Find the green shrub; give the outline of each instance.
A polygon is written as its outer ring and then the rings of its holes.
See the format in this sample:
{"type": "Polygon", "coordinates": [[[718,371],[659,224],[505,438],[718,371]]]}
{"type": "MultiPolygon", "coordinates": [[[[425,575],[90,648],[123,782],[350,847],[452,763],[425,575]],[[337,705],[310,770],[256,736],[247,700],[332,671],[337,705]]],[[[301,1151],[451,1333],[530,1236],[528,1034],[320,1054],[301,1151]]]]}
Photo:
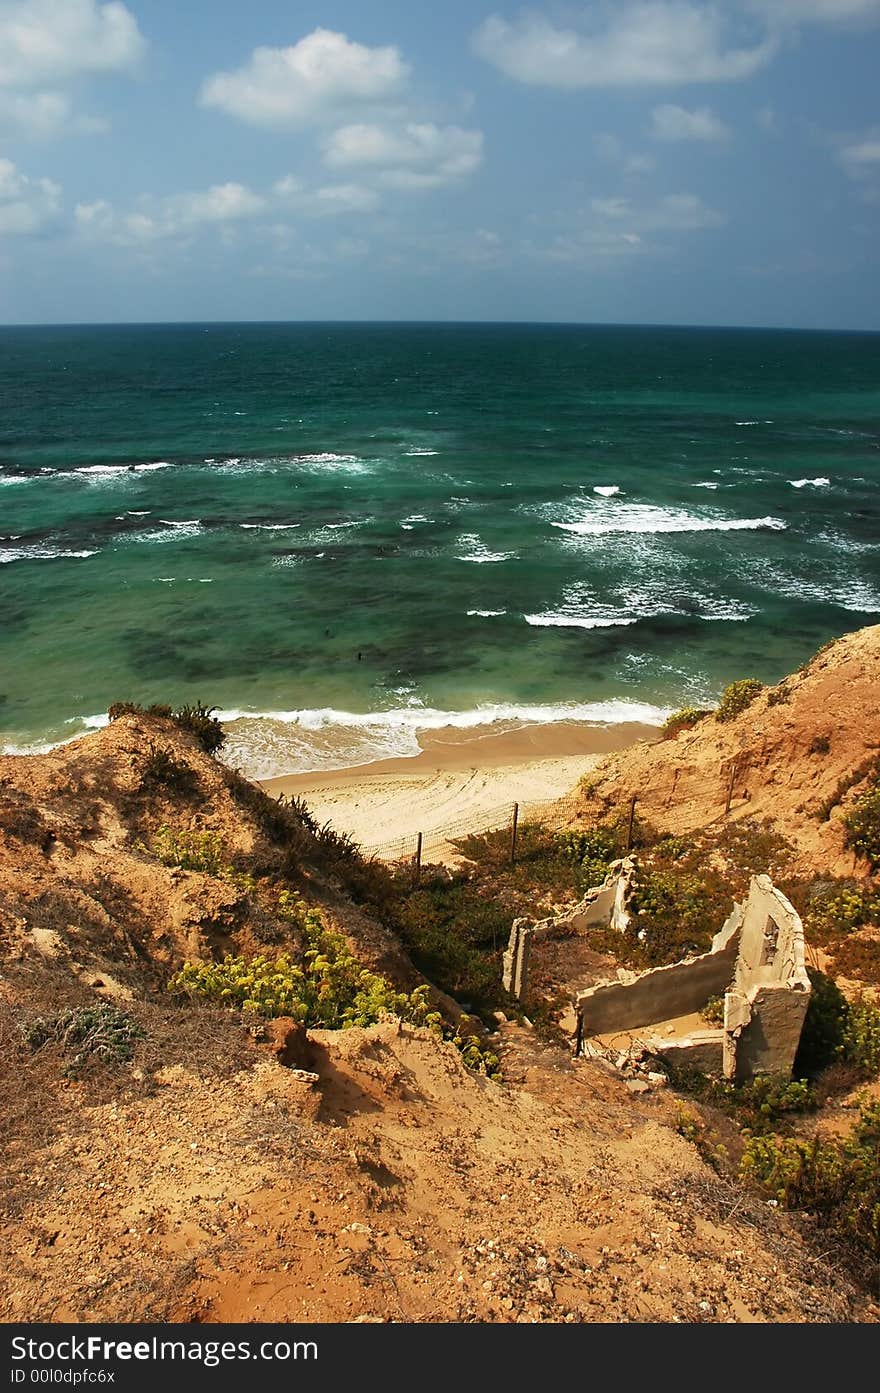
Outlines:
{"type": "Polygon", "coordinates": [[[215,754],[223,744],[226,738],[226,734],[221,724],[213,715],[216,707],[206,707],[201,702],[181,707],[172,713],[172,718],[180,728],[194,735],[202,750],[211,755],[215,754]]]}
{"type": "Polygon", "coordinates": [[[249,959],[230,955],[218,962],[186,964],[168,984],[173,992],[204,997],[267,1017],[290,1016],[306,1025],[336,1029],[374,1024],[388,1013],[419,1024],[438,1025],[441,1017],[429,1009],[426,986],[407,994],[396,991],[386,979],[367,970],[351,952],[344,937],[327,928],[318,910],[307,909],[296,895],[283,891],[279,899],[280,912],[301,934],[304,945],[302,961],[297,963],[286,953],[272,959],[262,955],[249,959]]]}
{"type": "Polygon", "coordinates": [[[146,707],[138,703],[130,702],[116,702],[108,708],[108,719],[112,721],[126,715],[145,715],[167,718],[172,716],[172,709],[169,705],[156,704],[146,707]]]}
{"type": "Polygon", "coordinates": [[[840,1062],[848,1064],[863,1078],[870,1079],[880,1074],[880,1007],[865,997],[849,1003],[829,976],[812,968],[808,968],[812,991],[794,1065],[794,1071],[813,1078],[830,1065],[840,1062]]]}
{"type": "Polygon", "coordinates": [[[767,703],[768,707],[786,703],[791,700],[791,689],[784,683],[783,683],[769,690],[767,694],[767,703]]]}
{"type": "Polygon", "coordinates": [[[880,761],[875,756],[865,760],[847,775],[839,781],[835,788],[817,807],[815,815],[820,822],[829,820],[831,812],[839,805],[848,791],[857,784],[869,778],[873,779],[875,785],[880,779],[880,761]]]}
{"type": "Polygon", "coordinates": [[[849,1005],[843,1029],[841,1048],[841,1058],[854,1065],[865,1078],[872,1078],[880,1074],[880,1008],[867,999],[860,999],[849,1005]]]}
{"type": "Polygon", "coordinates": [[[723,691],[715,713],[717,721],[726,722],[734,719],[739,715],[749,706],[764,688],[762,683],[758,679],[752,678],[746,678],[729,684],[723,691]]]}
{"type": "Polygon", "coordinates": [[[681,732],[692,728],[710,712],[705,709],[689,706],[685,706],[671,713],[664,722],[661,731],[663,739],[671,739],[681,732]]]}
{"type": "Polygon", "coordinates": [[[478,1011],[486,1011],[502,1003],[500,954],[507,945],[512,917],[501,901],[482,892],[477,880],[464,879],[424,884],[401,898],[396,907],[394,926],[417,968],[440,988],[478,1011]]]}
{"type": "Polygon", "coordinates": [[[157,832],[153,845],[153,852],[163,864],[223,878],[230,878],[232,874],[231,868],[226,861],[222,841],[219,834],[209,831],[186,830],[177,832],[167,825],[162,825],[157,832]]]}
{"type": "Polygon", "coordinates": [[[637,882],[633,906],[637,913],[637,930],[645,961],[650,965],[659,965],[693,953],[707,951],[711,944],[711,940],[721,923],[717,901],[705,879],[698,873],[644,866],[637,882]]]}
{"type": "Polygon", "coordinates": [[[873,921],[880,913],[880,893],[869,883],[859,885],[851,881],[827,881],[815,884],[809,895],[803,918],[806,936],[810,942],[823,946],[832,944],[873,921]]]}
{"type": "Polygon", "coordinates": [[[466,1066],[491,1077],[499,1077],[499,1060],[474,1036],[444,1028],[440,1013],[431,1009],[428,986],[421,986],[409,993],[397,991],[387,979],[366,969],[352,953],[345,938],[327,927],[319,911],[307,908],[299,897],[285,890],[279,898],[280,913],[300,935],[304,946],[300,962],[285,953],[273,959],[261,954],[250,959],[229,955],[219,962],[186,964],[169,982],[171,992],[211,1000],[265,1017],[289,1016],[307,1026],[334,1029],[370,1026],[391,1015],[442,1034],[461,1052],[466,1066]]]}
{"type": "Polygon", "coordinates": [[[703,1073],[687,1066],[678,1066],[669,1070],[670,1081],[677,1090],[689,1094],[702,1103],[716,1107],[731,1117],[742,1131],[749,1133],[765,1133],[780,1119],[788,1115],[812,1111],[818,1107],[819,1100],[806,1079],[794,1080],[784,1075],[760,1075],[739,1085],[703,1073]]]}
{"type": "Polygon", "coordinates": [[[880,865],[880,784],[876,784],[857,798],[844,818],[845,836],[845,844],[858,855],[866,859],[875,871],[880,865]]]}
{"type": "Polygon", "coordinates": [[[69,1074],[77,1073],[91,1058],[113,1064],[119,1064],[129,1061],[133,1055],[135,1041],[143,1037],[144,1033],[138,1023],[114,1006],[107,1003],[100,1003],[95,1005],[65,1010],[51,1017],[39,1017],[28,1025],[24,1032],[28,1044],[36,1051],[51,1041],[58,1043],[65,1053],[76,1052],[64,1071],[69,1074]]]}
{"type": "Polygon", "coordinates": [[[752,1137],[747,1143],[741,1162],[741,1175],[759,1186],[787,1208],[812,1213],[820,1227],[829,1230],[873,1263],[880,1257],[880,1103],[874,1103],[863,1109],[851,1137],[805,1140],[775,1136],[752,1137]]]}
{"type": "Polygon", "coordinates": [[[199,788],[199,780],[196,771],[184,761],[178,759],[169,747],[157,746],[152,740],[148,745],[148,753],[141,772],[140,787],[142,791],[149,791],[160,787],[169,789],[185,797],[191,797],[199,788]]]}
{"type": "Polygon", "coordinates": [[[617,827],[601,826],[588,830],[567,830],[557,834],[556,841],[558,853],[563,860],[573,863],[578,868],[577,879],[577,888],[584,890],[603,883],[609,872],[610,864],[624,854],[625,841],[617,827]]]}
{"type": "Polygon", "coordinates": [[[725,1007],[724,996],[711,996],[699,1013],[702,1020],[713,1026],[723,1026],[725,1007]]]}
{"type": "Polygon", "coordinates": [[[841,1058],[844,1035],[849,1008],[845,998],[833,980],[818,969],[807,968],[812,989],[792,1071],[799,1076],[814,1078],[823,1070],[841,1058]]]}

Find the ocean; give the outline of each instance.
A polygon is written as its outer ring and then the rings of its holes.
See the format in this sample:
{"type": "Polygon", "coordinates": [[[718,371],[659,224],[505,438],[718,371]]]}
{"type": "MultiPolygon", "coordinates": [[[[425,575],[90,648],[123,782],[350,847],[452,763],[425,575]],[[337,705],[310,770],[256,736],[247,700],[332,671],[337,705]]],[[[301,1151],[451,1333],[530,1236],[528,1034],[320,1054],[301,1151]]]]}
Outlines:
{"type": "Polygon", "coordinates": [[[683,703],[712,704],[726,682],[749,675],[774,683],[833,636],[880,620],[880,335],[697,328],[508,325],[280,323],[0,328],[0,742],[8,751],[41,748],[100,724],[112,701],[213,703],[230,724],[230,758],[253,776],[338,767],[417,752],[418,729],[490,723],[657,721],[683,703]]]}

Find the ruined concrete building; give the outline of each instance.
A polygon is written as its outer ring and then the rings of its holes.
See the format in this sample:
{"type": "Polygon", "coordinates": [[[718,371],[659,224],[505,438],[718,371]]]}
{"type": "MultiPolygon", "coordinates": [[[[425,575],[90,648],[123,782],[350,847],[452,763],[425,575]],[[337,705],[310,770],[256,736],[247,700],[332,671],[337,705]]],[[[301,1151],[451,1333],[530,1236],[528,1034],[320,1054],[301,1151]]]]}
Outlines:
{"type": "MultiPolygon", "coordinates": [[[[803,924],[791,904],[766,875],[753,877],[745,904],[738,903],[706,953],[637,974],[620,972],[617,980],[601,983],[577,994],[575,1002],[584,1054],[611,1054],[636,1049],[656,1056],[670,1064],[684,1064],[739,1082],[759,1074],[791,1074],[812,987],[805,969],[803,924]],[[706,1029],[699,1016],[711,998],[723,998],[723,1026],[706,1029]]],[[[635,863],[630,859],[615,866],[603,886],[591,891],[569,916],[532,925],[523,920],[515,921],[505,962],[505,987],[522,1000],[526,994],[531,944],[553,934],[579,932],[599,922],[624,930],[629,922],[635,863]]]]}

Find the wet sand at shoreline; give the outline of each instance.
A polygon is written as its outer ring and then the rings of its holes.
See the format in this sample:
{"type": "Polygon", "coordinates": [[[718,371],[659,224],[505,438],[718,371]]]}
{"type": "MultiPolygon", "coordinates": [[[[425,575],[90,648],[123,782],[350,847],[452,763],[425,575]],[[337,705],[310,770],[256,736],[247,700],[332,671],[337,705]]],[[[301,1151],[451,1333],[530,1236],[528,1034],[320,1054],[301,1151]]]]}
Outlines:
{"type": "Polygon", "coordinates": [[[497,733],[491,726],[466,730],[447,728],[422,732],[418,738],[423,752],[411,758],[389,759],[353,768],[276,777],[259,781],[270,794],[303,797],[316,818],[352,835],[365,850],[375,849],[386,855],[411,854],[418,833],[423,832],[427,845],[439,846],[444,832],[455,835],[502,822],[517,802],[523,815],[572,792],[580,779],[606,754],[641,741],[657,740],[658,728],[635,723],[598,727],[572,722],[559,722],[497,733]]]}

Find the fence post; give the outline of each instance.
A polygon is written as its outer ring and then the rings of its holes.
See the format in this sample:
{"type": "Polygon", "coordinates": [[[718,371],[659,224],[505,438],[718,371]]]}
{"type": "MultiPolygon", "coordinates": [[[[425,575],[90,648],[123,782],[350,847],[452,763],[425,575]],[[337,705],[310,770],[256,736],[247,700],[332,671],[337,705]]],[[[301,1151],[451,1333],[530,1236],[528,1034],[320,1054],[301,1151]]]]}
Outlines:
{"type": "Polygon", "coordinates": [[[423,834],[420,830],[417,835],[417,844],[414,861],[413,880],[414,885],[418,885],[420,880],[421,865],[423,838],[423,834]]]}
{"type": "Polygon", "coordinates": [[[724,811],[725,815],[729,814],[732,800],[737,769],[737,760],[734,758],[730,771],[730,775],[726,797],[725,807],[724,811]]]}
{"type": "Polygon", "coordinates": [[[634,833],[635,814],[637,799],[634,794],[630,801],[628,828],[626,848],[628,853],[632,848],[634,833]]]}
{"type": "Polygon", "coordinates": [[[516,801],[513,806],[513,813],[511,843],[510,856],[511,865],[515,863],[518,823],[519,805],[516,801]]]}

